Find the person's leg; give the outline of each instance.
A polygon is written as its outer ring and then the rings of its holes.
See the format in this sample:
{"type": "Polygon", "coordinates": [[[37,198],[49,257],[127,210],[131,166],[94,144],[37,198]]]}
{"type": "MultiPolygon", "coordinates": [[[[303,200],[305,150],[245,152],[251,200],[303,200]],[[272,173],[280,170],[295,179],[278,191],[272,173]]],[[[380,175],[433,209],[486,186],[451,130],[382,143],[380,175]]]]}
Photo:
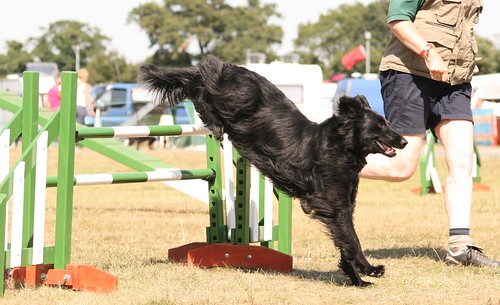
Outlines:
{"type": "Polygon", "coordinates": [[[423,137],[423,135],[407,135],[409,136],[404,136],[408,143],[404,149],[397,151],[397,156],[390,158],[380,154],[371,154],[366,157],[367,164],[360,173],[360,177],[369,179],[390,181],[391,182],[397,182],[409,179],[414,173],[419,162],[423,137]]]}
{"type": "Polygon", "coordinates": [[[472,174],[473,152],[473,126],[470,121],[462,120],[446,120],[437,125],[435,131],[443,146],[445,154],[445,159],[448,169],[448,175],[446,179],[446,185],[444,193],[445,206],[448,217],[449,229],[465,228],[469,228],[470,224],[470,215],[472,196],[472,174]]]}
{"type": "Polygon", "coordinates": [[[80,124],[84,124],[84,120],[86,113],[86,108],[81,106],[77,106],[76,113],[76,123],[80,124]]]}
{"type": "MultiPolygon", "coordinates": [[[[500,267],[500,262],[489,258],[482,253],[482,249],[474,245],[470,236],[470,220],[472,200],[472,174],[474,142],[473,129],[473,124],[467,113],[463,116],[467,119],[444,119],[439,122],[434,129],[436,135],[442,143],[445,154],[445,159],[448,169],[448,175],[446,179],[445,192],[444,197],[449,226],[449,238],[448,242],[449,250],[446,258],[446,262],[451,265],[470,265],[482,267],[500,267]]],[[[455,99],[453,107],[457,107],[459,103],[459,99],[455,99]]],[[[446,105],[439,106],[445,109],[446,105]]],[[[446,115],[446,110],[441,112],[446,115]]]]}

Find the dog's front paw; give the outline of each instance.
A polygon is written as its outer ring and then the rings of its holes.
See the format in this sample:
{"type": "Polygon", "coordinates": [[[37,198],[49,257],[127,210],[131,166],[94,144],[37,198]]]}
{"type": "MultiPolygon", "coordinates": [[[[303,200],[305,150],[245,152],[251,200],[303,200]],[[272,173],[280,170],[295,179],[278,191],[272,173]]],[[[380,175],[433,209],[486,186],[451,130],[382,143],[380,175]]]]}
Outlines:
{"type": "Polygon", "coordinates": [[[373,283],[371,282],[369,282],[361,280],[359,282],[355,283],[353,283],[354,286],[361,287],[367,287],[373,285],[373,283]]]}
{"type": "Polygon", "coordinates": [[[385,271],[385,266],[383,265],[373,266],[372,268],[366,275],[373,277],[380,277],[384,275],[385,271]]]}

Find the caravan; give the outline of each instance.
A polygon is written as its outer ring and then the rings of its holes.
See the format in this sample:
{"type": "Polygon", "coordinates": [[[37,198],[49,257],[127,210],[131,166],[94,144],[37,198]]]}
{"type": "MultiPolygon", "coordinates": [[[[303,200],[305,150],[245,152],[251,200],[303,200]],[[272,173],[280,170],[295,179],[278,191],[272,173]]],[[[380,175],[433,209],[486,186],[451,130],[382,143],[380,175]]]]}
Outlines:
{"type": "Polygon", "coordinates": [[[261,75],[275,85],[311,120],[317,122],[321,122],[333,115],[333,108],[332,99],[335,92],[335,84],[327,83],[323,83],[323,75],[321,69],[318,65],[308,65],[293,63],[286,63],[277,62],[269,64],[253,63],[247,64],[246,68],[261,75]]]}

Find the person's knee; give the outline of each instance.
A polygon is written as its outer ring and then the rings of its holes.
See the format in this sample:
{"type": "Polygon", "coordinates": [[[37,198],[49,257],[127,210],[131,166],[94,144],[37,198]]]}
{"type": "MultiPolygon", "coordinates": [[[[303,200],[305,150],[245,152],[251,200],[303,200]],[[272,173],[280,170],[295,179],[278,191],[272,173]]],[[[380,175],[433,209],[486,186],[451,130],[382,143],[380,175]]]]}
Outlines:
{"type": "Polygon", "coordinates": [[[413,175],[416,169],[418,164],[418,159],[417,162],[411,162],[410,160],[406,160],[400,159],[399,162],[395,162],[392,167],[390,171],[388,171],[389,180],[395,182],[400,182],[405,181],[411,178],[413,175]]]}
{"type": "Polygon", "coordinates": [[[418,158],[415,162],[411,157],[409,161],[407,158],[400,159],[378,159],[377,157],[371,158],[367,165],[360,174],[360,177],[369,179],[382,180],[392,182],[401,182],[407,180],[411,178],[415,171],[418,163],[418,158]],[[380,162],[377,162],[377,158],[380,162]]]}
{"type": "Polygon", "coordinates": [[[407,168],[403,168],[405,169],[401,169],[395,170],[393,171],[388,174],[389,180],[395,182],[401,182],[405,181],[409,179],[413,176],[414,170],[415,169],[407,168]]]}

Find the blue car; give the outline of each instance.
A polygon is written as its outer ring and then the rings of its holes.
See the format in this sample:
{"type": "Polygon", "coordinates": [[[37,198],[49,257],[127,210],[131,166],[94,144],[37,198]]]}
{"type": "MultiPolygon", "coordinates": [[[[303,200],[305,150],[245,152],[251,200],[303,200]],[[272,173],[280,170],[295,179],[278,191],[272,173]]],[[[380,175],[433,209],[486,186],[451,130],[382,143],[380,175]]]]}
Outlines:
{"type": "MultiPolygon", "coordinates": [[[[94,105],[94,108],[100,112],[99,116],[102,127],[125,125],[131,126],[136,125],[157,125],[162,115],[167,114],[174,114],[174,124],[193,124],[192,119],[188,114],[184,103],[181,103],[175,110],[171,109],[166,105],[156,104],[152,101],[150,94],[144,89],[144,85],[135,83],[115,83],[106,85],[98,85],[93,87],[90,94],[94,105]]],[[[94,126],[96,117],[86,116],[85,123],[88,126],[94,126]]]]}

